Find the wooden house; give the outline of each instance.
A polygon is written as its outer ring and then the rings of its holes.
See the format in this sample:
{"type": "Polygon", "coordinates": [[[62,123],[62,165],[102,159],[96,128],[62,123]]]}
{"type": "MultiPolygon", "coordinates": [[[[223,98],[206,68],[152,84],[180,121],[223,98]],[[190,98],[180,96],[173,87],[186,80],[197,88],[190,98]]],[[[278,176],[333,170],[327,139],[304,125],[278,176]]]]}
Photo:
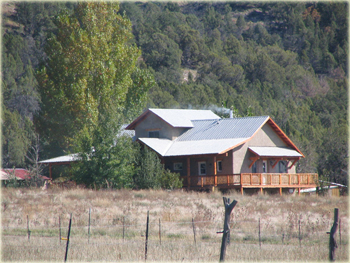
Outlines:
{"type": "Polygon", "coordinates": [[[226,189],[238,189],[241,193],[248,192],[266,192],[289,193],[306,188],[316,187],[318,175],[313,173],[296,173],[296,162],[305,156],[269,116],[233,118],[222,119],[211,111],[205,110],[154,109],[148,109],[130,124],[125,129],[135,131],[135,140],[148,147],[157,153],[167,169],[180,174],[185,188],[190,189],[211,189],[215,188],[226,189]]]}

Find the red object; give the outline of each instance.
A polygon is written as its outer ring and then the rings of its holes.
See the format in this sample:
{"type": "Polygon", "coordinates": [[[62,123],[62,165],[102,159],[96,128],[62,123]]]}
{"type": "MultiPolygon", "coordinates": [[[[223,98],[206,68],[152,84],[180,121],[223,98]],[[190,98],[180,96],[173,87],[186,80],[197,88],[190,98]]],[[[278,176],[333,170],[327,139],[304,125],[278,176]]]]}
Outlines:
{"type": "MultiPolygon", "coordinates": [[[[17,179],[22,180],[31,179],[30,174],[28,170],[21,168],[17,168],[13,169],[1,169],[2,174],[1,179],[3,180],[7,180],[9,175],[14,173],[17,179]]],[[[45,180],[49,180],[49,178],[45,176],[40,176],[41,178],[45,180]]]]}

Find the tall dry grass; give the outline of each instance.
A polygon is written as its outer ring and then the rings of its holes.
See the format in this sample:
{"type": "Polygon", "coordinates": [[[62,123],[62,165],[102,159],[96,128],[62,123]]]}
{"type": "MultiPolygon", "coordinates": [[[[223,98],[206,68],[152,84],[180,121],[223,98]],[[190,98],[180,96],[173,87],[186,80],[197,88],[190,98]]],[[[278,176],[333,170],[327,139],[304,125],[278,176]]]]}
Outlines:
{"type": "MultiPolygon", "coordinates": [[[[145,232],[147,211],[150,211],[150,233],[147,259],[159,261],[218,261],[222,235],[215,233],[222,229],[224,214],[222,193],[205,193],[178,191],[132,191],[128,190],[112,191],[97,191],[82,189],[63,190],[51,189],[44,191],[33,189],[2,189],[2,261],[60,261],[64,259],[65,241],[59,241],[58,220],[60,216],[62,236],[66,236],[70,212],[73,217],[68,259],[78,261],[144,261],[145,232]],[[88,220],[91,207],[91,236],[88,237],[88,220]],[[27,236],[27,214],[31,232],[30,241],[27,236]],[[195,245],[191,219],[195,221],[196,239],[195,245]],[[159,219],[161,223],[161,244],[159,238],[159,219]]],[[[333,213],[335,206],[340,210],[342,244],[336,252],[336,261],[348,261],[348,199],[344,197],[339,198],[308,196],[272,196],[266,195],[244,196],[232,193],[224,195],[239,202],[232,212],[231,225],[231,242],[226,253],[226,261],[328,261],[328,232],[333,224],[333,213]],[[261,248],[259,247],[258,226],[259,218],[261,223],[261,248]],[[301,233],[299,237],[298,226],[299,219],[301,223],[301,233]]]]}

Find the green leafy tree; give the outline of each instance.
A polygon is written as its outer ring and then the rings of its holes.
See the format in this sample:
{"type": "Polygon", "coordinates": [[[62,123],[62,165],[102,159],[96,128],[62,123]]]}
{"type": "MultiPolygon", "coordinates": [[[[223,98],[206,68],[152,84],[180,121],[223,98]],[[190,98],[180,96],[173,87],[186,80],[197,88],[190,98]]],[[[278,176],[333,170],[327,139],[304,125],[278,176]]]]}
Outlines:
{"type": "Polygon", "coordinates": [[[137,149],[133,143],[130,136],[120,135],[120,122],[123,118],[118,118],[111,112],[107,112],[99,117],[99,124],[94,130],[92,134],[85,128],[77,140],[77,146],[75,149],[79,154],[80,161],[75,162],[72,166],[72,179],[79,184],[83,184],[88,187],[97,189],[106,188],[120,189],[121,188],[130,188],[134,185],[132,177],[134,173],[134,159],[137,149]]]}
{"type": "Polygon", "coordinates": [[[168,189],[181,188],[182,184],[181,180],[178,174],[165,170],[163,165],[155,152],[145,147],[142,147],[139,152],[138,156],[136,160],[136,167],[134,177],[134,181],[136,189],[161,189],[159,188],[168,189]]]}
{"type": "MultiPolygon", "coordinates": [[[[44,61],[37,75],[42,102],[42,109],[37,121],[37,126],[42,136],[49,144],[56,141],[61,149],[69,149],[79,132],[86,129],[91,132],[96,126],[100,124],[98,119],[101,112],[110,111],[121,112],[124,108],[127,101],[128,89],[137,83],[132,80],[141,80],[137,76],[133,79],[132,75],[136,67],[136,62],[141,53],[137,47],[132,44],[133,36],[131,30],[131,22],[124,16],[118,14],[119,4],[110,2],[103,3],[91,2],[80,2],[75,8],[73,14],[64,12],[55,20],[58,30],[57,35],[53,35],[47,40],[46,52],[48,59],[44,61]]],[[[139,94],[145,94],[144,90],[139,94]]],[[[128,94],[133,95],[134,91],[128,94]]]]}

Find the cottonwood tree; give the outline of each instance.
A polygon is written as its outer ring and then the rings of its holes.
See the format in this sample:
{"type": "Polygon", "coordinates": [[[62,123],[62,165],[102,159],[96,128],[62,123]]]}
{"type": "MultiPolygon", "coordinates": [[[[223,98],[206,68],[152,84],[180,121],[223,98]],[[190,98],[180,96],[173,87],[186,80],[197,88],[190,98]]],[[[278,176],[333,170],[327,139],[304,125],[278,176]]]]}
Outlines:
{"type": "MultiPolygon", "coordinates": [[[[43,63],[37,75],[42,102],[42,109],[37,121],[37,126],[43,139],[50,144],[57,142],[57,147],[64,150],[71,149],[74,144],[74,140],[84,130],[91,134],[99,124],[100,116],[107,112],[113,111],[117,114],[125,110],[126,104],[136,106],[126,97],[137,95],[137,100],[146,101],[141,99],[146,94],[151,77],[143,71],[133,74],[136,69],[137,60],[141,54],[140,50],[133,43],[133,36],[131,30],[131,22],[125,16],[118,14],[120,4],[109,2],[80,2],[72,13],[64,12],[58,16],[55,22],[58,28],[57,33],[48,38],[46,49],[47,59],[43,63]],[[133,92],[128,92],[131,87],[133,92]],[[139,86],[139,92],[135,92],[139,86]]],[[[136,103],[138,107],[142,107],[142,103],[136,103]]]]}

